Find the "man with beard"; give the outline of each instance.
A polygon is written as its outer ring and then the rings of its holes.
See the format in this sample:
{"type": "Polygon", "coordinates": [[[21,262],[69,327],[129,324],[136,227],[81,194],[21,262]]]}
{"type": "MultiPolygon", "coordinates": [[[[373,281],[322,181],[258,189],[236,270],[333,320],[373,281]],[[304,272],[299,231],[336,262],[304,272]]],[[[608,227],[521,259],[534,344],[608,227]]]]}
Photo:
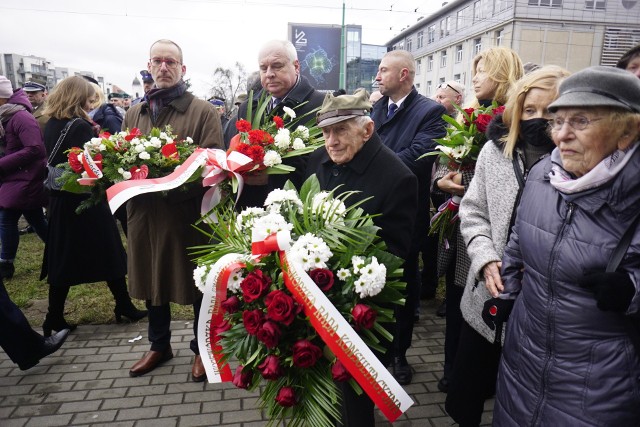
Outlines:
{"type": "MultiPolygon", "coordinates": [[[[198,184],[193,184],[185,190],[176,189],[164,196],[160,193],[151,193],[137,196],[128,201],[128,273],[131,296],[145,300],[149,313],[148,337],[152,348],[130,369],[130,376],[136,377],[151,371],[160,364],[172,358],[170,322],[171,318],[169,302],[185,305],[193,305],[195,317],[193,334],[197,336],[198,314],[203,297],[195,286],[193,278],[194,265],[190,259],[187,248],[207,243],[207,237],[190,226],[200,218],[200,203],[205,190],[198,184]]],[[[190,137],[201,147],[212,148],[222,148],[222,135],[218,113],[210,103],[196,98],[189,92],[183,78],[186,72],[181,49],[175,42],[164,39],[151,44],[148,68],[155,82],[155,87],[146,93],[142,102],[130,108],[123,121],[123,129],[139,128],[142,133],[148,133],[153,127],[162,128],[169,124],[179,139],[190,137]]],[[[189,347],[196,355],[192,370],[192,381],[205,381],[206,375],[199,353],[197,338],[193,338],[189,347]]]]}

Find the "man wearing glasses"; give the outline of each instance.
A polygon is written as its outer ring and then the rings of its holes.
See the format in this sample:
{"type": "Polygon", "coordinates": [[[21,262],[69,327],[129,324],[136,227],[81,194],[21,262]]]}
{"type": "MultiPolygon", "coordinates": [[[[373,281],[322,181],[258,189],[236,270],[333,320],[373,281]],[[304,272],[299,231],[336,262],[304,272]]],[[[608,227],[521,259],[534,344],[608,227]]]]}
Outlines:
{"type": "MultiPolygon", "coordinates": [[[[129,200],[127,207],[128,237],[128,274],[131,296],[145,301],[149,312],[148,338],[151,343],[151,350],[130,369],[130,376],[135,377],[148,373],[160,364],[172,358],[170,322],[171,318],[169,302],[185,305],[193,305],[195,316],[193,335],[197,335],[197,323],[202,295],[193,282],[193,264],[190,259],[187,248],[208,243],[206,237],[191,226],[200,216],[200,207],[203,191],[201,186],[195,185],[184,191],[175,189],[164,196],[160,193],[144,194],[129,200]]],[[[183,78],[186,71],[181,48],[171,40],[159,40],[151,45],[148,69],[156,83],[145,95],[142,101],[129,109],[123,123],[123,129],[139,128],[142,133],[149,133],[153,127],[162,128],[170,124],[179,140],[191,137],[201,148],[222,147],[222,135],[219,115],[214,106],[208,102],[196,98],[189,92],[183,78]]],[[[192,370],[192,380],[197,382],[204,381],[206,374],[200,358],[195,336],[189,347],[196,355],[192,370]]]]}
{"type": "Polygon", "coordinates": [[[458,114],[454,106],[461,106],[464,101],[464,86],[452,80],[443,83],[438,86],[435,93],[434,100],[445,107],[448,115],[454,117],[458,114]]]}

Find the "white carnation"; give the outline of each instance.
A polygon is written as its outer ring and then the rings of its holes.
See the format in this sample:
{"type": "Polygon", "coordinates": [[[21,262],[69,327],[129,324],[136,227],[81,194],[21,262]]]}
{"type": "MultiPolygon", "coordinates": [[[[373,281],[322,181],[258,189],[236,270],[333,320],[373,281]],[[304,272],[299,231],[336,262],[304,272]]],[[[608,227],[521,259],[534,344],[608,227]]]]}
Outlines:
{"type": "Polygon", "coordinates": [[[139,153],[138,157],[143,160],[147,160],[150,159],[150,154],[148,152],[144,151],[140,153],[139,153]]]}
{"type": "Polygon", "coordinates": [[[306,127],[302,125],[300,125],[296,128],[295,133],[298,134],[303,139],[308,139],[309,137],[309,129],[306,127]]]}
{"type": "Polygon", "coordinates": [[[190,144],[193,144],[194,141],[193,140],[191,137],[186,137],[186,142],[190,144]]]}
{"type": "Polygon", "coordinates": [[[296,208],[298,212],[302,212],[303,205],[296,192],[293,190],[275,189],[269,193],[264,203],[264,205],[271,211],[280,212],[283,206],[288,206],[292,205],[296,208]]]}
{"type": "Polygon", "coordinates": [[[304,142],[301,138],[295,138],[293,142],[292,146],[294,150],[299,150],[305,148],[306,146],[304,142]]]}
{"type": "Polygon", "coordinates": [[[207,265],[203,266],[199,266],[194,269],[193,274],[195,285],[201,292],[204,292],[205,290],[206,277],[209,269],[207,265]]]}
{"type": "Polygon", "coordinates": [[[296,113],[291,108],[284,106],[283,105],[283,110],[285,114],[289,116],[291,119],[295,119],[296,117],[296,113]]]}
{"type": "Polygon", "coordinates": [[[140,144],[139,144],[135,146],[134,149],[135,152],[140,153],[144,151],[145,149],[144,145],[140,144]]]}
{"type": "Polygon", "coordinates": [[[280,128],[274,138],[274,142],[276,146],[280,149],[288,149],[291,143],[290,136],[290,132],[289,130],[285,128],[280,128]]]}
{"type": "Polygon", "coordinates": [[[130,180],[132,176],[131,172],[127,171],[124,171],[122,174],[124,179],[126,180],[130,180]]]}
{"type": "Polygon", "coordinates": [[[282,161],[281,157],[276,151],[270,150],[265,153],[263,160],[263,164],[268,167],[274,166],[282,163],[282,161]]]}

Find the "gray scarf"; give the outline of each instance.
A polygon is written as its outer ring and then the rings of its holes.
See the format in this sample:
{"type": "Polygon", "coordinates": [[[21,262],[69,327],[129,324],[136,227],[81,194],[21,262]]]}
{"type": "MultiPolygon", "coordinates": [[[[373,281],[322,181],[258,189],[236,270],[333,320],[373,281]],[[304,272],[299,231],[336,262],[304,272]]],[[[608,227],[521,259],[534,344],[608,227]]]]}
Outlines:
{"type": "Polygon", "coordinates": [[[24,106],[18,104],[6,103],[0,107],[0,139],[3,140],[3,146],[4,144],[4,140],[5,132],[4,127],[6,124],[15,113],[22,110],[26,110],[24,106]]]}

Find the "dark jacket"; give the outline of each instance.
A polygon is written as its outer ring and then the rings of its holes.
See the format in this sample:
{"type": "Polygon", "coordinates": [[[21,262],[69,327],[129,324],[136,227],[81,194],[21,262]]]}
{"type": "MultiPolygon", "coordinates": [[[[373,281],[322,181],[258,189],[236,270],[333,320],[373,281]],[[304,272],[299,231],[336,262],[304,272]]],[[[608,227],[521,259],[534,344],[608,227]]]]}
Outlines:
{"type": "Polygon", "coordinates": [[[93,120],[100,126],[101,130],[105,130],[111,134],[115,134],[121,131],[122,126],[123,118],[115,107],[115,106],[111,104],[106,103],[97,108],[97,109],[93,115],[93,120]]]}
{"type": "Polygon", "coordinates": [[[374,223],[381,228],[379,235],[385,242],[390,252],[405,259],[411,243],[417,207],[417,181],[415,177],[393,152],[383,145],[378,135],[374,133],[349,163],[340,166],[333,163],[325,149],[321,148],[310,155],[306,173],[307,177],[315,173],[323,190],[331,191],[340,185],[335,194],[353,191],[359,192],[347,198],[345,204],[350,205],[369,197],[374,196],[361,206],[367,214],[382,214],[374,219],[374,223]]]}
{"type": "Polygon", "coordinates": [[[31,105],[26,95],[22,89],[17,89],[9,99],[8,103],[24,106],[24,110],[18,111],[11,116],[7,122],[3,121],[3,126],[5,130],[5,138],[4,156],[0,158],[0,208],[9,209],[32,209],[44,206],[46,199],[43,189],[43,181],[45,176],[46,154],[41,131],[37,122],[31,113],[31,105]]]}
{"type": "MultiPolygon", "coordinates": [[[[284,164],[295,167],[295,171],[288,174],[269,175],[268,184],[262,186],[246,185],[238,203],[241,207],[252,206],[262,206],[267,195],[272,189],[282,188],[287,180],[291,180],[298,189],[302,183],[307,160],[310,155],[302,155],[283,159],[284,164]]],[[[276,115],[283,116],[283,107],[289,107],[296,112],[298,124],[304,125],[311,121],[315,125],[315,114],[301,117],[318,107],[320,107],[324,99],[324,94],[314,89],[304,76],[300,76],[299,81],[275,108],[269,112],[270,116],[276,115]]],[[[231,118],[225,130],[225,145],[228,149],[230,140],[238,133],[234,123],[239,119],[245,119],[252,120],[252,118],[247,118],[248,100],[239,106],[236,116],[231,118]]],[[[252,112],[255,112],[263,89],[254,94],[252,102],[252,112]]],[[[270,98],[269,94],[265,95],[270,98]]]]}
{"type": "Polygon", "coordinates": [[[566,195],[555,190],[548,178],[554,154],[540,161],[530,171],[517,213],[517,219],[503,257],[502,274],[506,295],[517,295],[507,332],[498,381],[493,421],[496,426],[526,425],[531,426],[563,425],[640,426],[640,355],[636,353],[625,328],[625,316],[638,313],[640,302],[640,229],[636,232],[619,270],[629,274],[636,287],[628,314],[599,310],[593,291],[579,287],[577,282],[585,273],[604,270],[623,233],[640,210],[640,149],[636,149],[629,161],[613,180],[592,190],[566,195]]]}

